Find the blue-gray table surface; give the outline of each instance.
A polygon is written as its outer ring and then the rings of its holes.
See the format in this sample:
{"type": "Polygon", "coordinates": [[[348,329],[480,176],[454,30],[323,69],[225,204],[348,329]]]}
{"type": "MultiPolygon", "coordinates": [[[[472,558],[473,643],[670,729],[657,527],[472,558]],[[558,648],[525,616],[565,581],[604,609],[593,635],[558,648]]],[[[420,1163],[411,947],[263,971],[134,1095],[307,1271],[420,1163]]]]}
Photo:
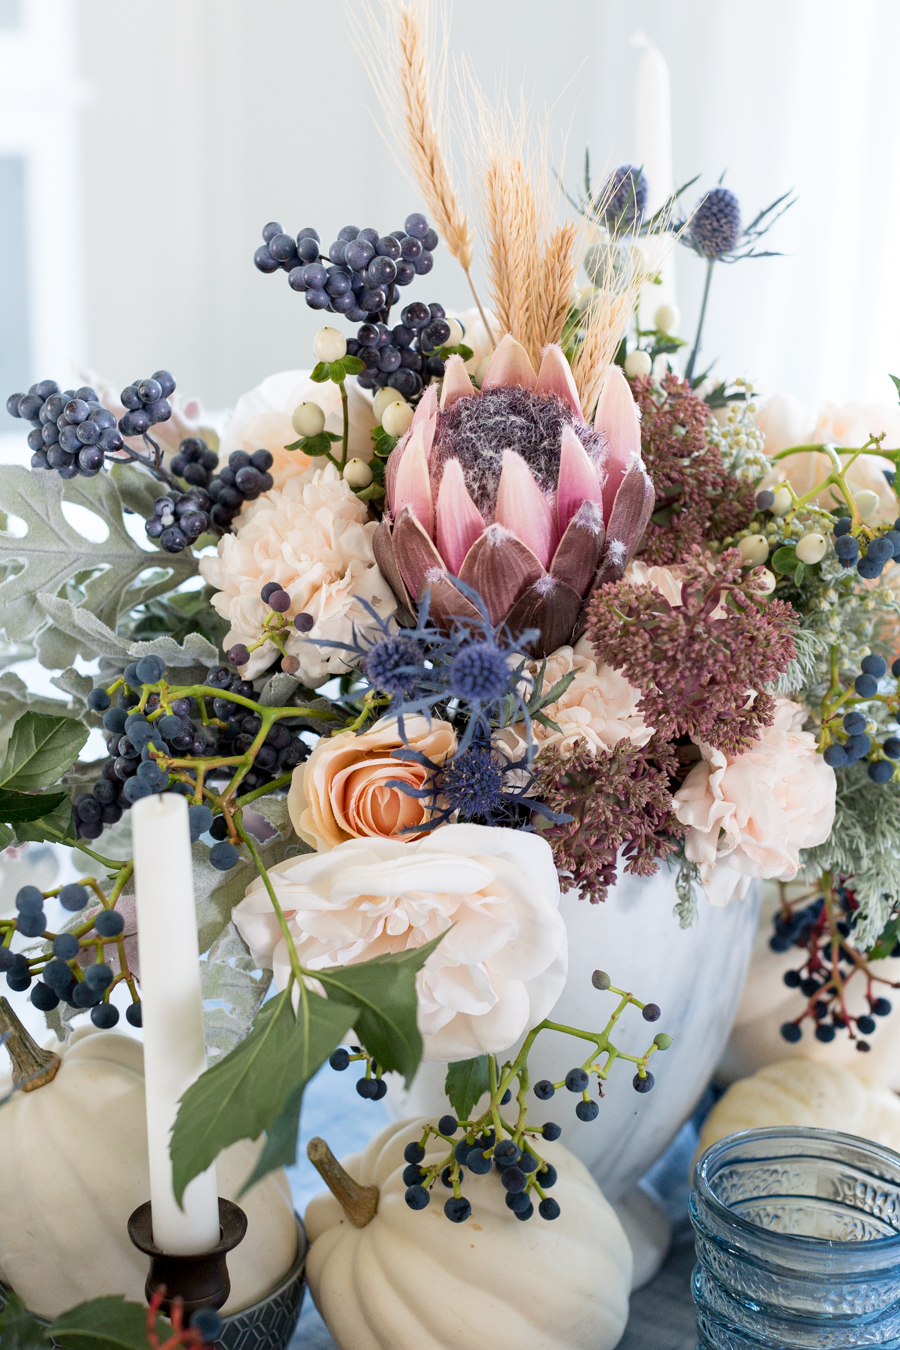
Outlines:
{"type": "MultiPolygon", "coordinates": [[[[695,1350],[697,1339],[695,1316],[690,1293],[690,1277],[694,1262],[693,1245],[687,1217],[687,1172],[697,1139],[695,1126],[688,1124],[647,1178],[648,1187],[664,1204],[674,1222],[674,1242],[668,1259],[653,1281],[632,1296],[629,1323],[618,1350],[695,1350]]],[[[337,1074],[326,1066],[311,1084],[304,1097],[299,1162],[289,1173],[297,1210],[302,1214],[310,1197],[321,1189],[321,1181],[304,1154],[308,1140],[317,1134],[326,1138],[337,1157],[360,1149],[389,1119],[382,1105],[361,1100],[355,1092],[354,1080],[349,1073],[337,1074]]],[[[301,1318],[289,1350],[334,1350],[334,1343],[307,1293],[301,1318]]]]}

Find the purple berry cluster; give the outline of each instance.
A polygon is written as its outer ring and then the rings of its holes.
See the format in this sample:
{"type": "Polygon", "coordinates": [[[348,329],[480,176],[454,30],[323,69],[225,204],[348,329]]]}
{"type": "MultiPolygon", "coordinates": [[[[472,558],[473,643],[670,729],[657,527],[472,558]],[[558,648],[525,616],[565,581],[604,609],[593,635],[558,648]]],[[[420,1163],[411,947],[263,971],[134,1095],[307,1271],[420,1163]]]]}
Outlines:
{"type": "Polygon", "coordinates": [[[270,470],[274,459],[268,450],[260,449],[250,454],[242,450],[232,452],[228,464],[217,473],[218,457],[200,438],[187,438],[181,442],[178,453],[171,462],[171,472],[189,484],[187,492],[169,491],[155,500],[152,516],[145,522],[145,533],[167,552],[178,553],[193,544],[206,531],[212,529],[221,534],[230,530],[232,523],[248,501],[254,500],[274,485],[270,470]]]}
{"type": "Polygon", "coordinates": [[[451,332],[443,307],[436,303],[413,302],[401,311],[401,323],[391,328],[384,322],[364,322],[347,344],[348,353],[362,360],[366,368],[357,375],[358,384],[365,389],[393,388],[407,400],[415,400],[429,381],[443,377],[445,363],[439,353],[449,340],[451,332]]]}
{"type": "Polygon", "coordinates": [[[11,416],[29,421],[33,427],[26,440],[32,452],[31,468],[56,471],[63,480],[77,476],[94,477],[100,472],[106,455],[121,450],[123,443],[114,415],[100,403],[96,391],[88,386],[60,391],[58,383],[48,379],[33,385],[26,394],[12,394],[7,400],[7,411],[11,416]]]}

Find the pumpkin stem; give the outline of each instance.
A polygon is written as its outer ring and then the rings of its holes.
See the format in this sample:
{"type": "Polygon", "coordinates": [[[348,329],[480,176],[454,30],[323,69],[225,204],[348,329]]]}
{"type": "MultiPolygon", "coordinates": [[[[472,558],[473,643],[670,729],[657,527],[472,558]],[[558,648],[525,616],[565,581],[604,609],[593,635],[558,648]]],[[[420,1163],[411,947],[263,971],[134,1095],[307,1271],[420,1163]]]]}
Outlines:
{"type": "Polygon", "coordinates": [[[338,1200],[351,1223],[358,1228],[366,1226],[376,1214],[379,1198],[379,1189],[375,1186],[362,1186],[354,1180],[335,1157],[328,1145],[321,1137],[314,1137],[308,1144],[307,1155],[329,1188],[338,1200]]]}
{"type": "Polygon", "coordinates": [[[54,1078],[62,1062],[60,1056],[53,1052],[42,1049],[33,1039],[20,1021],[6,998],[0,996],[0,1033],[8,1033],[4,1046],[12,1062],[14,1088],[29,1092],[47,1084],[54,1078]]]}

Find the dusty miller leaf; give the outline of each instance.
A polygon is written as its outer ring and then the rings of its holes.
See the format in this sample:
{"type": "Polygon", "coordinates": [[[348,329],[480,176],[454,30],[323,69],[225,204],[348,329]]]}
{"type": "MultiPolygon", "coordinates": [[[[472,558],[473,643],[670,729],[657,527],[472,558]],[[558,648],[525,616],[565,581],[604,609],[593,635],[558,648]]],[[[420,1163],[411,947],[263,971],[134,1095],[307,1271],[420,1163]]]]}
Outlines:
{"type": "Polygon", "coordinates": [[[201,964],[201,989],[204,1003],[218,1003],[213,1007],[204,1007],[204,1025],[207,1045],[226,1054],[245,1038],[271,984],[272,972],[259,970],[233,922],[229,922],[201,964]]]}
{"type": "MultiPolygon", "coordinates": [[[[209,949],[229,922],[233,908],[243,899],[246,889],[259,874],[244,844],[239,847],[241,861],[223,877],[223,873],[212,867],[208,860],[209,850],[205,844],[198,843],[193,846],[193,876],[200,949],[201,954],[209,949]]],[[[260,857],[267,868],[289,857],[309,850],[305,846],[278,837],[259,847],[260,857]]]]}
{"type": "MultiPolygon", "coordinates": [[[[9,640],[27,640],[46,625],[46,614],[38,599],[40,592],[58,596],[78,574],[97,573],[84,583],[83,607],[114,631],[120,615],[153,596],[171,588],[196,571],[197,561],[188,550],[176,556],[142,549],[129,535],[122,518],[122,502],[114,480],[106,472],[93,479],[76,478],[65,482],[56,474],[32,472],[19,466],[0,467],[0,510],[23,519],[28,530],[23,538],[0,532],[0,566],[21,561],[23,568],[0,583],[0,608],[9,640]],[[103,543],[88,540],[69,524],[62,511],[62,500],[84,507],[102,519],[110,532],[103,543]],[[165,575],[139,584],[138,577],[153,567],[164,567],[165,575]]],[[[85,638],[78,640],[78,651],[89,659],[96,655],[85,638]]]]}
{"type": "Polygon", "coordinates": [[[201,634],[193,632],[187,634],[182,645],[176,643],[172,637],[164,636],[152,640],[132,643],[127,649],[130,657],[135,660],[147,655],[157,655],[166,662],[167,669],[179,669],[198,664],[208,668],[219,663],[219,655],[217,649],[201,634]]]}

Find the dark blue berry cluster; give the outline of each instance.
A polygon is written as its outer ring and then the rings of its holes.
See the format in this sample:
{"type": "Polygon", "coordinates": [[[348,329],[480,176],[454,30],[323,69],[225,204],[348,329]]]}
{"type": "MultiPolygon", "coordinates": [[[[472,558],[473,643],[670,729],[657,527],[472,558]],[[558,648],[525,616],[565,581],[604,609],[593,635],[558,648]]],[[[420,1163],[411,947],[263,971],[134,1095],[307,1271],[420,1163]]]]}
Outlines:
{"type": "Polygon", "coordinates": [[[26,394],[12,394],[7,400],[7,411],[11,416],[29,421],[33,427],[26,438],[32,453],[31,468],[55,470],[64,480],[77,476],[93,477],[100,472],[106,456],[122,449],[123,443],[114,415],[102,405],[95,390],[88,386],[60,391],[58,383],[50,379],[33,384],[26,394]]]}
{"type": "Polygon", "coordinates": [[[444,360],[440,353],[452,335],[442,305],[413,302],[401,310],[401,323],[391,328],[382,321],[367,321],[360,326],[355,337],[348,340],[347,352],[363,361],[365,369],[356,376],[360,386],[367,389],[393,388],[407,400],[414,401],[430,380],[442,378],[444,371],[444,360]]]}
{"type": "Polygon", "coordinates": [[[119,420],[118,426],[123,437],[145,436],[152,425],[169,420],[172,412],[168,399],[175,389],[176,383],[169,371],[157,370],[150,378],[135,381],[121,390],[120,399],[126,411],[119,420]]]}
{"type": "MultiPolygon", "coordinates": [[[[783,977],[785,986],[798,992],[808,1001],[800,1015],[780,1027],[781,1038],[793,1045],[802,1039],[804,1022],[811,1022],[815,1038],[822,1043],[832,1042],[839,1031],[847,1031],[858,1051],[865,1053],[871,1048],[866,1038],[876,1030],[875,1018],[886,1016],[891,1012],[890,1000],[873,992],[877,978],[872,973],[866,959],[852,944],[858,904],[851,890],[846,885],[838,885],[827,903],[822,896],[810,903],[786,904],[774,915],[774,932],[768,943],[774,952],[784,953],[794,946],[804,951],[804,959],[800,966],[787,970],[783,977]],[[867,1014],[852,1015],[847,1008],[845,990],[850,978],[866,979],[867,1014]]],[[[895,942],[885,955],[900,956],[900,943],[895,942]]]]}
{"type": "MultiPolygon", "coordinates": [[[[882,784],[894,781],[896,774],[896,763],[900,758],[900,737],[891,734],[880,745],[873,742],[865,715],[856,708],[842,715],[838,724],[829,723],[827,729],[832,739],[823,752],[824,761],[834,768],[843,768],[868,759],[868,775],[873,782],[882,784]]],[[[868,700],[879,697],[879,682],[888,675],[888,663],[882,656],[873,653],[862,659],[860,674],[854,679],[854,690],[859,699],[868,700]]],[[[896,658],[890,667],[891,675],[900,681],[900,658],[896,658]]]]}
{"type": "Polygon", "coordinates": [[[900,558],[900,519],[895,521],[892,529],[868,539],[863,535],[855,536],[851,533],[852,521],[848,515],[838,518],[834,528],[834,541],[835,553],[845,568],[854,566],[861,577],[869,581],[880,576],[887,562],[900,558]]]}
{"type": "MultiPolygon", "coordinates": [[[[0,947],[0,972],[5,973],[8,987],[17,992],[29,991],[32,1004],[40,1011],[50,1012],[62,1002],[79,1011],[90,1009],[91,1021],[100,1029],[112,1029],[119,1021],[119,1009],[109,1001],[109,993],[116,983],[129,977],[126,969],[116,976],[104,957],[106,944],[117,945],[124,931],[124,918],[113,908],[104,908],[89,922],[79,928],[79,933],[67,932],[56,934],[48,930],[45,909],[46,899],[55,895],[65,910],[75,914],[85,909],[91,898],[88,887],[81,883],[70,883],[46,894],[33,885],[21,887],[15,898],[16,913],[10,930],[30,939],[43,937],[49,946],[40,956],[29,958],[23,953],[12,953],[6,940],[0,947]]],[[[136,997],[126,1010],[126,1019],[134,1026],[141,1026],[141,1006],[136,997]]]]}
{"type": "Polygon", "coordinates": [[[198,438],[186,438],[171,463],[171,472],[189,484],[185,493],[171,490],[155,500],[153,513],[144,525],[147,535],[169,553],[179,553],[192,544],[210,528],[220,534],[229,531],[235,518],[247,503],[272,488],[274,479],[269,471],[274,459],[268,450],[260,449],[250,454],[242,449],[232,452],[227,465],[214,474],[218,461],[216,453],[198,438]]]}
{"type": "Polygon", "coordinates": [[[387,1085],[382,1076],[382,1071],[375,1060],[361,1050],[361,1046],[351,1046],[350,1048],[338,1047],[329,1058],[331,1068],[340,1072],[345,1071],[351,1062],[366,1061],[366,1073],[356,1080],[356,1093],[365,1100],[379,1101],[387,1094],[387,1085]]]}

